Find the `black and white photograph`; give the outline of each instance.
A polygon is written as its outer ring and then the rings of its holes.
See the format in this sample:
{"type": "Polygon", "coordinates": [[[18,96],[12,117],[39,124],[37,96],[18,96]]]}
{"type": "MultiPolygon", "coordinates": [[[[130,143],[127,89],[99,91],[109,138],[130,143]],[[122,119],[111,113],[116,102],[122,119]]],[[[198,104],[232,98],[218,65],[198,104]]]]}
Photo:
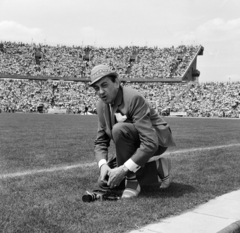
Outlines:
{"type": "Polygon", "coordinates": [[[43,0],[0,0],[0,233],[236,233],[240,233],[240,0],[43,0]]]}

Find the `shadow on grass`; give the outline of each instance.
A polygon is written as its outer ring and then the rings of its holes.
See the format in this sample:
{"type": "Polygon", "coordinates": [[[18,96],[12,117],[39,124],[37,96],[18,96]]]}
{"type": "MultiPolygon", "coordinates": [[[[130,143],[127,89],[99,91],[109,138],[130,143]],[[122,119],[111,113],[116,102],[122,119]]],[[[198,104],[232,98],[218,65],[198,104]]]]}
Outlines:
{"type": "Polygon", "coordinates": [[[147,186],[142,187],[141,196],[144,197],[158,198],[169,197],[176,197],[176,198],[184,195],[188,193],[192,193],[197,192],[197,189],[193,186],[181,183],[172,182],[169,188],[162,190],[159,189],[159,185],[147,186]],[[159,195],[160,194],[162,195],[159,195]]]}

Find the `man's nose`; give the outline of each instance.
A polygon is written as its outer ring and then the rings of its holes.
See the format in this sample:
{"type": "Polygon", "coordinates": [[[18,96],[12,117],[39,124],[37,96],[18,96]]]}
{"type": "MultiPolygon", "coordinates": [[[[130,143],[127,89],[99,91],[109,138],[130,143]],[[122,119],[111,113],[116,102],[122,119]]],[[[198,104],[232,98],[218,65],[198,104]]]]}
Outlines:
{"type": "Polygon", "coordinates": [[[101,94],[105,93],[104,92],[104,91],[101,87],[99,90],[100,95],[101,94]]]}

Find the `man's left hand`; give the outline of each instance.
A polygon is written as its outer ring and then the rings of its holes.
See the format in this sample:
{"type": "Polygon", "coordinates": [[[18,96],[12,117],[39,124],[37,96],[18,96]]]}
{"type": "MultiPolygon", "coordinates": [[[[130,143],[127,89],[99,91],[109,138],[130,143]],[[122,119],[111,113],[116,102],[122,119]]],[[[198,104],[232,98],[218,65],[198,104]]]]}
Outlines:
{"type": "Polygon", "coordinates": [[[119,185],[120,185],[121,181],[125,178],[127,172],[123,170],[123,165],[121,166],[110,170],[108,174],[109,175],[108,184],[111,187],[109,188],[113,188],[119,185]]]}

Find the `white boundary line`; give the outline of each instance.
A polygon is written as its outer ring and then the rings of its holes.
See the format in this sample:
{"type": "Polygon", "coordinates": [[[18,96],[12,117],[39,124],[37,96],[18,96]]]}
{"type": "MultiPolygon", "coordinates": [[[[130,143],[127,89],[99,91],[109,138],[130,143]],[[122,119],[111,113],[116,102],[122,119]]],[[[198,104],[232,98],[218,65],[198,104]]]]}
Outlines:
{"type": "Polygon", "coordinates": [[[72,169],[77,168],[86,167],[90,167],[96,164],[95,162],[91,163],[81,163],[73,165],[63,166],[49,168],[43,169],[38,169],[31,170],[20,172],[4,174],[0,175],[0,179],[7,178],[11,178],[23,176],[36,174],[41,173],[60,171],[72,169]]]}
{"type": "Polygon", "coordinates": [[[218,119],[219,120],[240,120],[240,118],[236,118],[222,117],[180,117],[176,116],[172,115],[174,116],[164,116],[165,119],[177,118],[182,119],[189,119],[187,120],[192,119],[203,119],[214,120],[218,119]]]}
{"type": "Polygon", "coordinates": [[[240,143],[236,143],[234,144],[223,145],[208,147],[203,147],[187,149],[179,150],[178,151],[166,152],[165,154],[157,156],[152,157],[148,162],[154,161],[158,160],[161,156],[170,155],[178,154],[176,155],[178,155],[191,152],[202,151],[212,150],[219,149],[223,149],[233,147],[240,147],[240,143]]]}
{"type": "MultiPolygon", "coordinates": [[[[97,162],[93,162],[91,163],[80,163],[73,165],[64,166],[54,167],[50,168],[42,169],[37,170],[37,169],[20,172],[4,174],[0,174],[0,179],[9,178],[22,177],[20,176],[32,175],[40,173],[46,173],[58,171],[68,170],[76,168],[80,168],[91,167],[97,164],[95,163],[97,162]]],[[[186,153],[200,151],[205,151],[209,150],[222,149],[233,147],[240,147],[240,143],[236,143],[234,144],[223,145],[208,147],[203,147],[187,149],[180,150],[176,151],[168,152],[162,155],[161,156],[177,154],[178,155],[180,155],[186,153]]],[[[149,162],[157,160],[160,156],[155,156],[153,158],[149,160],[149,162]]]]}

